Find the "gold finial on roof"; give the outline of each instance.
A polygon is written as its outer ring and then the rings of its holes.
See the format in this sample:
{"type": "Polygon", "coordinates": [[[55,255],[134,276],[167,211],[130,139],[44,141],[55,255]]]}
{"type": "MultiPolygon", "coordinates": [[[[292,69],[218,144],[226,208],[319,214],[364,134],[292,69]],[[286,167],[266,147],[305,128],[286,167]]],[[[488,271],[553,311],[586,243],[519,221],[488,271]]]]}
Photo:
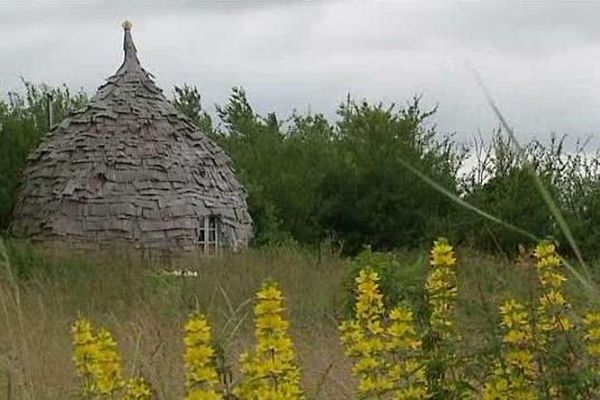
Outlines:
{"type": "Polygon", "coordinates": [[[132,26],[132,25],[131,21],[130,21],[126,19],[127,20],[123,21],[122,25],[123,29],[128,30],[130,30],[132,26]]]}

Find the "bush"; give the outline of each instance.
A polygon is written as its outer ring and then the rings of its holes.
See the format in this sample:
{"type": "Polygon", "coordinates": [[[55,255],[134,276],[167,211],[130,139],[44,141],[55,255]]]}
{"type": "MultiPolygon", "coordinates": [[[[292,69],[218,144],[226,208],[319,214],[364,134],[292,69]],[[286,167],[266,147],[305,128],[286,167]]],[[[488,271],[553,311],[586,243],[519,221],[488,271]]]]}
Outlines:
{"type": "Polygon", "coordinates": [[[363,102],[358,104],[351,101],[339,108],[340,119],[337,124],[336,146],[340,162],[324,190],[329,201],[324,224],[332,229],[345,241],[348,253],[353,254],[366,244],[377,250],[388,250],[398,247],[414,246],[426,243],[438,233],[428,230],[435,227],[449,232],[456,209],[452,201],[405,168],[404,163],[409,164],[451,192],[457,193],[458,172],[464,153],[450,137],[439,138],[434,129],[425,126],[436,110],[426,112],[421,109],[419,98],[415,98],[407,107],[398,109],[394,106],[373,105],[363,102]]]}
{"type": "MultiPolygon", "coordinates": [[[[490,251],[500,251],[507,254],[516,255],[520,245],[527,246],[535,245],[536,239],[552,236],[558,233],[556,223],[549,208],[536,187],[536,174],[561,209],[562,198],[558,196],[560,192],[558,184],[563,177],[564,170],[561,166],[562,160],[562,141],[552,140],[550,146],[546,147],[537,142],[531,142],[520,153],[498,130],[487,148],[481,143],[476,147],[481,150],[476,154],[477,164],[469,173],[463,183],[465,200],[470,203],[506,223],[519,228],[521,232],[511,229],[506,226],[482,218],[468,211],[464,211],[461,226],[463,241],[475,247],[490,251]]],[[[563,197],[568,194],[562,193],[563,197]]]]}

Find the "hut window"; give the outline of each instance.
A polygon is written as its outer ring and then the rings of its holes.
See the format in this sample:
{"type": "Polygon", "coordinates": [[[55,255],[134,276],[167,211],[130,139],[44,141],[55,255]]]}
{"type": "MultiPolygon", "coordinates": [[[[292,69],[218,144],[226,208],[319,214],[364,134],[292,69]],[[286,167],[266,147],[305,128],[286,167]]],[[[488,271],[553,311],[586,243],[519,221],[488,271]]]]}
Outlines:
{"type": "Polygon", "coordinates": [[[199,218],[198,233],[198,243],[201,250],[206,255],[213,255],[217,253],[219,245],[218,230],[218,221],[216,216],[205,216],[199,218]]]}

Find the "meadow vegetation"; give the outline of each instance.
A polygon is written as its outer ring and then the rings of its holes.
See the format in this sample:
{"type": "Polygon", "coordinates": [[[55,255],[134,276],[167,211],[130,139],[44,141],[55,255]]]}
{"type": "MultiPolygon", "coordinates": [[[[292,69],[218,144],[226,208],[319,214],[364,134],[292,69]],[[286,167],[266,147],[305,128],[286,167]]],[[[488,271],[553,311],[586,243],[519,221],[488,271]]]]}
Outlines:
{"type": "MultiPolygon", "coordinates": [[[[257,301],[273,281],[285,296],[285,311],[281,314],[294,349],[294,364],[300,368],[300,387],[306,399],[361,398],[361,389],[372,390],[352,360],[358,353],[347,346],[365,327],[365,321],[378,321],[398,344],[385,363],[386,367],[412,365],[399,360],[412,360],[418,365],[425,360],[434,360],[427,368],[439,372],[419,378],[413,394],[436,387],[434,393],[480,394],[495,375],[494,360],[505,351],[507,330],[508,301],[518,301],[527,313],[535,309],[540,294],[539,265],[532,253],[524,254],[516,261],[502,256],[485,255],[468,248],[459,249],[456,255],[435,258],[420,250],[380,253],[367,251],[353,261],[334,254],[317,255],[297,247],[266,247],[213,259],[152,260],[129,252],[75,256],[56,253],[11,240],[3,252],[0,294],[5,329],[0,330],[1,367],[0,392],[11,398],[51,399],[81,397],[81,385],[73,359],[74,346],[69,328],[80,318],[91,322],[99,338],[102,328],[113,335],[105,343],[117,342],[113,347],[119,356],[123,381],[143,377],[158,399],[184,398],[191,379],[186,370],[195,359],[189,355],[189,345],[210,342],[209,359],[219,377],[218,390],[228,387],[232,394],[255,368],[239,357],[261,341],[254,324],[262,318],[257,301]],[[183,339],[203,330],[203,323],[210,327],[211,338],[183,339]],[[176,270],[184,268],[198,273],[185,276],[164,274],[164,269],[176,270]],[[341,321],[349,321],[354,330],[340,329],[341,321]],[[430,263],[446,263],[438,274],[430,263]],[[440,377],[453,376],[451,384],[440,377]]],[[[585,347],[583,315],[595,304],[575,279],[558,280],[570,305],[568,311],[579,352],[585,347]]],[[[578,372],[556,382],[572,388],[593,387],[593,375],[578,372]]],[[[592,351],[597,355],[598,337],[589,337],[592,351]]],[[[395,371],[411,382],[407,371],[395,371]]],[[[395,398],[390,394],[372,398],[395,398]]],[[[592,315],[590,324],[599,325],[592,315]]]]}
{"type": "Polygon", "coordinates": [[[286,297],[286,312],[303,371],[302,379],[314,388],[321,386],[321,395],[339,393],[347,398],[352,397],[352,384],[347,381],[346,364],[337,335],[336,317],[340,315],[345,299],[346,261],[335,256],[324,256],[319,259],[301,250],[286,248],[267,248],[219,258],[170,261],[149,259],[116,250],[101,254],[74,256],[43,251],[25,244],[10,242],[2,260],[0,287],[0,308],[2,312],[0,335],[0,397],[38,399],[77,398],[78,383],[72,359],[73,347],[69,329],[78,317],[87,317],[95,327],[109,329],[118,344],[126,376],[144,375],[160,400],[183,398],[185,377],[183,367],[185,324],[191,313],[202,312],[210,318],[217,359],[221,368],[239,371],[239,354],[253,346],[252,301],[257,290],[270,278],[278,282],[286,297]],[[161,274],[164,268],[175,270],[183,268],[198,272],[196,278],[161,274]]]}

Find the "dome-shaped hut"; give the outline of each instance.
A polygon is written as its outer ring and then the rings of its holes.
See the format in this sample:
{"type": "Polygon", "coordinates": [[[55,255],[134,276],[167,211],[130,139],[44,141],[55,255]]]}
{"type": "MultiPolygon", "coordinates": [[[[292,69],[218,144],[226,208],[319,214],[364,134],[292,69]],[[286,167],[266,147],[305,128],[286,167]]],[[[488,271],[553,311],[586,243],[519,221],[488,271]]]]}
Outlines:
{"type": "Polygon", "coordinates": [[[29,158],[12,225],[12,231],[15,236],[74,243],[127,241],[143,248],[176,249],[199,249],[208,253],[222,247],[237,249],[246,245],[252,235],[252,221],[247,209],[245,191],[236,178],[230,158],[186,117],[173,107],[140,64],[131,35],[131,23],[124,22],[124,61],[116,73],[100,88],[87,106],[52,128],[29,158]]]}

